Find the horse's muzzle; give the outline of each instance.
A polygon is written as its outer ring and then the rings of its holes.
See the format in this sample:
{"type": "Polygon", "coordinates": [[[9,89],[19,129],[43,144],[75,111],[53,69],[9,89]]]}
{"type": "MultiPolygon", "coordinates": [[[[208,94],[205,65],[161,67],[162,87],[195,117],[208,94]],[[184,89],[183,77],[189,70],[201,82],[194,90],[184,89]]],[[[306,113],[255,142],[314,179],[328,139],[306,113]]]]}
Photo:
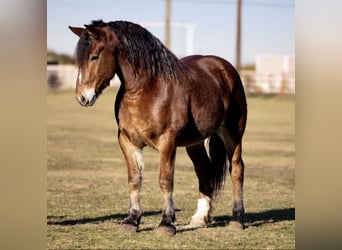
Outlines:
{"type": "Polygon", "coordinates": [[[92,106],[95,102],[96,100],[96,96],[95,91],[91,89],[88,89],[84,91],[84,92],[77,96],[76,97],[77,100],[81,106],[88,107],[92,106]]]}

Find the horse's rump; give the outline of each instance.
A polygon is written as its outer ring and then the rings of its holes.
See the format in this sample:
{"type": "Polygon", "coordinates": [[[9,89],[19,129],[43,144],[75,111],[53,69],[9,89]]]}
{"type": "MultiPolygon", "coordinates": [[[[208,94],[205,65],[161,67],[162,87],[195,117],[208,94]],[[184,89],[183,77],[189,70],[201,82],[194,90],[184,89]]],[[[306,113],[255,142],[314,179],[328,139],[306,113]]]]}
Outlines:
{"type": "Polygon", "coordinates": [[[242,89],[242,84],[238,74],[230,63],[221,58],[214,56],[202,56],[196,55],[194,56],[189,56],[181,59],[188,69],[190,80],[186,83],[190,86],[182,86],[186,89],[185,93],[189,95],[188,102],[188,121],[187,126],[179,137],[180,145],[185,146],[186,142],[181,138],[185,137],[190,141],[197,137],[196,139],[201,140],[211,136],[217,129],[221,125],[226,122],[226,115],[229,109],[237,104],[231,104],[244,96],[244,92],[236,91],[237,90],[242,89]],[[233,95],[235,95],[242,95],[239,97],[233,95]]]}

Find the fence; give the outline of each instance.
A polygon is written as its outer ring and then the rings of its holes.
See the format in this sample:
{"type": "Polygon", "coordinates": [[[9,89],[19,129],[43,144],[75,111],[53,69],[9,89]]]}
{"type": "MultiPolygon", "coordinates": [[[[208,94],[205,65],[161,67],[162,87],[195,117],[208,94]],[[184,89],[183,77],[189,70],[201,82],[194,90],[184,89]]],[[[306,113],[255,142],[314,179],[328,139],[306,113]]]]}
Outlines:
{"type": "MultiPolygon", "coordinates": [[[[245,89],[247,93],[268,93],[291,94],[295,94],[295,78],[294,74],[285,73],[279,74],[265,74],[257,73],[254,71],[241,71],[240,73],[245,89]]],[[[77,75],[77,68],[72,65],[47,65],[47,80],[48,88],[53,89],[74,89],[75,87],[77,75]]],[[[112,85],[119,85],[120,82],[116,75],[110,83],[112,85]]]]}
{"type": "MultiPolygon", "coordinates": [[[[76,84],[77,74],[77,69],[75,66],[71,65],[47,65],[47,80],[48,88],[51,89],[74,89],[76,84]]],[[[111,79],[110,85],[116,85],[120,84],[120,82],[116,75],[112,80],[111,79]]]]}
{"type": "Polygon", "coordinates": [[[295,73],[281,73],[277,74],[273,73],[257,73],[254,71],[240,71],[240,75],[247,93],[256,93],[279,94],[295,94],[295,73]]]}

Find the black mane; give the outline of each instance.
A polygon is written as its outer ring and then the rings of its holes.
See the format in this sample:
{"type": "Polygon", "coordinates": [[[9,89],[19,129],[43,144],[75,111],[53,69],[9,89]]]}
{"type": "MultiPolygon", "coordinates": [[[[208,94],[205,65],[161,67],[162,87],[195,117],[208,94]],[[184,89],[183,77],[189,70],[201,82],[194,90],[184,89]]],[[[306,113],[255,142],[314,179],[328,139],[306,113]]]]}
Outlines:
{"type": "MultiPolygon", "coordinates": [[[[125,21],[117,21],[105,23],[101,20],[97,21],[93,21],[91,26],[96,27],[104,27],[109,26],[119,39],[118,51],[125,56],[130,64],[132,65],[135,75],[137,75],[141,72],[145,72],[151,79],[157,76],[161,76],[165,78],[177,78],[176,75],[185,70],[185,67],[179,59],[169,50],[154,36],[146,29],[137,24],[125,21]]],[[[76,52],[76,61],[79,66],[83,64],[89,59],[89,51],[91,47],[91,38],[87,32],[83,32],[77,45],[76,52]]]]}

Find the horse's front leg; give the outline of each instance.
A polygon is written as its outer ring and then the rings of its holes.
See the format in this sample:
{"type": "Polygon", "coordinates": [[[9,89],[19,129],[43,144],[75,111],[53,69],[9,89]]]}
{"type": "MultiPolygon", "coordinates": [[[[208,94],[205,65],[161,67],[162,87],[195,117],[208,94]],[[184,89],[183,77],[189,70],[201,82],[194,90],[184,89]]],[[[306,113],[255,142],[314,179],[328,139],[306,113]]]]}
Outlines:
{"type": "Polygon", "coordinates": [[[119,138],[119,144],[126,160],[128,176],[128,181],[130,192],[130,207],[128,212],[128,216],[122,221],[121,230],[128,233],[137,231],[139,226],[140,221],[142,214],[142,210],[140,200],[140,192],[142,184],[143,159],[142,154],[142,149],[139,148],[132,144],[126,136],[120,133],[119,138]]]}
{"type": "Polygon", "coordinates": [[[159,182],[163,197],[164,203],[162,213],[162,220],[156,230],[157,235],[166,235],[170,236],[176,234],[176,227],[174,226],[175,218],[175,214],[173,201],[174,169],[176,149],[175,145],[167,140],[167,142],[159,148],[160,156],[160,169],[159,182]]]}

